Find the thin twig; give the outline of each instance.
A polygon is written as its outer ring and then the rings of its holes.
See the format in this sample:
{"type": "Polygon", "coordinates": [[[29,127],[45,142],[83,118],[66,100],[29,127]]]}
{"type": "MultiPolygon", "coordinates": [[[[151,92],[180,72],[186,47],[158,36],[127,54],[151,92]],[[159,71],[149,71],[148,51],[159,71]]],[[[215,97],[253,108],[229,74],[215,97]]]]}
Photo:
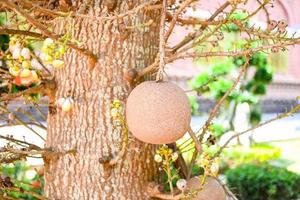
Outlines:
{"type": "Polygon", "coordinates": [[[191,128],[190,126],[188,132],[194,142],[196,149],[198,152],[199,153],[203,152],[202,151],[202,148],[200,143],[197,137],[191,128]]]}
{"type": "Polygon", "coordinates": [[[23,30],[10,29],[6,28],[1,28],[0,30],[0,34],[4,34],[11,35],[9,34],[18,35],[23,35],[32,37],[37,38],[44,39],[47,37],[39,33],[23,30]]]}
{"type": "Polygon", "coordinates": [[[33,149],[39,150],[42,148],[34,144],[29,143],[25,141],[20,140],[7,136],[0,135],[0,139],[2,139],[18,144],[24,144],[29,146],[33,149]]]}
{"type": "Polygon", "coordinates": [[[221,154],[221,153],[228,145],[233,139],[240,136],[244,134],[252,131],[258,128],[266,125],[272,122],[288,117],[296,113],[300,110],[300,105],[296,105],[289,111],[281,114],[264,122],[257,125],[251,128],[246,130],[239,133],[237,133],[231,136],[222,146],[215,154],[212,158],[213,159],[221,154]]]}
{"type": "Polygon", "coordinates": [[[177,21],[178,21],[179,16],[186,8],[187,7],[192,3],[196,1],[194,0],[185,0],[180,6],[173,16],[172,15],[172,19],[170,23],[169,24],[169,28],[165,35],[165,42],[167,42],[171,34],[172,33],[177,21]]]}
{"type": "MultiPolygon", "coordinates": [[[[189,35],[180,42],[173,47],[172,48],[172,52],[176,52],[176,51],[190,42],[199,36],[203,30],[207,28],[207,25],[202,25],[199,30],[196,31],[189,35]]],[[[222,6],[218,8],[215,12],[207,21],[212,21],[221,13],[230,5],[230,2],[228,1],[226,1],[222,6]]]]}
{"type": "MultiPolygon", "coordinates": [[[[201,135],[200,133],[199,139],[200,143],[201,143],[208,129],[211,124],[212,120],[214,119],[218,112],[221,106],[225,100],[237,86],[240,81],[242,78],[249,64],[249,55],[244,65],[242,67],[237,78],[234,82],[230,89],[227,90],[220,100],[219,100],[211,111],[208,118],[205,123],[203,127],[201,128],[202,130],[201,135]]],[[[189,175],[191,174],[192,168],[195,163],[197,156],[199,152],[198,151],[194,151],[193,154],[190,167],[189,170],[189,175]]]]}

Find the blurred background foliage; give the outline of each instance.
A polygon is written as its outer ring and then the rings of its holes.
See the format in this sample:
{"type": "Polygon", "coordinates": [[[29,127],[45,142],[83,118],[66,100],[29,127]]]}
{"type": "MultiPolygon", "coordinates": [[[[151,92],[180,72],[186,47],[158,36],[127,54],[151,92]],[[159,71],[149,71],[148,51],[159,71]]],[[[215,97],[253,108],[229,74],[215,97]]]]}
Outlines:
{"type": "Polygon", "coordinates": [[[2,164],[0,167],[1,178],[4,179],[8,180],[12,183],[15,188],[20,188],[20,192],[12,191],[3,189],[0,193],[5,193],[10,197],[17,199],[34,200],[38,200],[38,198],[36,198],[29,194],[25,194],[21,191],[29,191],[42,195],[43,191],[44,182],[43,175],[43,170],[41,169],[33,169],[29,166],[24,163],[26,162],[19,161],[14,163],[8,164],[2,164]]]}
{"type": "Polygon", "coordinates": [[[300,198],[300,177],[298,174],[291,172],[284,168],[280,167],[271,166],[267,164],[260,165],[248,164],[243,164],[236,168],[230,170],[226,172],[226,177],[228,186],[235,192],[240,200],[291,200],[300,198]]]}

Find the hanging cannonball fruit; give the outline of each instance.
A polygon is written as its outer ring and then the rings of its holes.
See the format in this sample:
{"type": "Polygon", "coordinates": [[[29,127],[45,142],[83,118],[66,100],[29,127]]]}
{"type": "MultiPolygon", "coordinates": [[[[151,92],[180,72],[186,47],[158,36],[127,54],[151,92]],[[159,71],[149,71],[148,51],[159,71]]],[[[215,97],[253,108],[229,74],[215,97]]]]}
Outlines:
{"type": "Polygon", "coordinates": [[[226,200],[226,194],[222,186],[215,178],[211,177],[206,177],[204,184],[205,185],[201,185],[201,179],[197,177],[192,177],[187,183],[187,190],[189,190],[193,194],[191,199],[194,200],[226,200]]]}
{"type": "Polygon", "coordinates": [[[144,142],[154,144],[166,144],[174,142],[183,136],[187,132],[190,125],[191,117],[191,112],[187,96],[181,88],[170,82],[164,82],[146,81],[137,86],[131,93],[128,98],[126,108],[126,116],[128,127],[129,129],[136,138],[144,142]]]}

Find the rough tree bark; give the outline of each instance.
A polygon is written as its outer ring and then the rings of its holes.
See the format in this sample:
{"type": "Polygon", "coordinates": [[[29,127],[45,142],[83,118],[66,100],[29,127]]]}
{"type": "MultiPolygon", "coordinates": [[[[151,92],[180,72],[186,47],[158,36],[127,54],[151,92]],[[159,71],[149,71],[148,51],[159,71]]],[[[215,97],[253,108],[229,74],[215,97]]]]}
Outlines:
{"type": "MultiPolygon", "coordinates": [[[[51,109],[48,118],[48,132],[46,146],[58,150],[65,150],[76,149],[77,153],[73,155],[69,154],[46,162],[45,169],[45,194],[49,199],[70,200],[124,199],[129,200],[140,199],[149,199],[145,190],[145,184],[157,177],[157,168],[153,160],[155,146],[144,144],[130,137],[130,143],[124,158],[117,163],[113,168],[108,168],[99,161],[117,154],[120,148],[122,133],[120,129],[113,127],[110,115],[110,106],[114,99],[125,101],[129,91],[128,84],[123,78],[124,72],[132,68],[144,68],[153,62],[158,52],[159,14],[159,11],[141,12],[135,17],[112,20],[98,20],[91,18],[72,18],[71,22],[72,28],[72,38],[80,41],[83,46],[93,52],[99,59],[92,71],[87,57],[70,49],[65,56],[66,68],[56,71],[55,76],[57,87],[55,98],[71,96],[75,102],[75,106],[71,113],[65,113],[56,108],[51,109]],[[140,25],[147,23],[150,19],[154,21],[151,26],[140,25]],[[139,25],[133,29],[129,27],[139,25]]],[[[111,14],[122,13],[147,0],[117,1],[96,1],[91,1],[85,6],[79,3],[79,10],[92,17],[111,12],[111,14]],[[116,2],[111,6],[106,2],[116,2]]],[[[60,19],[56,24],[56,33],[65,33],[68,29],[70,20],[60,19]]]]}

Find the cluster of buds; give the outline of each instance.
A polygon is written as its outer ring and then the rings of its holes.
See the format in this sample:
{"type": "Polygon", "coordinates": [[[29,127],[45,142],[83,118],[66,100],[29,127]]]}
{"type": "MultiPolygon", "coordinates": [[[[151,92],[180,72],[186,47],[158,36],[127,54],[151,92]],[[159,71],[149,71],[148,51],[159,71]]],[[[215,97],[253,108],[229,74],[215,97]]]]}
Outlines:
{"type": "Polygon", "coordinates": [[[74,100],[70,97],[66,97],[68,98],[59,98],[56,103],[58,108],[63,109],[61,110],[65,112],[69,112],[73,109],[74,105],[74,100]]]}
{"type": "Polygon", "coordinates": [[[281,34],[285,33],[286,31],[287,26],[288,28],[288,24],[286,20],[274,21],[276,20],[272,20],[268,23],[267,30],[268,31],[272,31],[276,29],[277,28],[278,33],[281,34]]]}
{"type": "Polygon", "coordinates": [[[171,193],[173,193],[173,181],[176,176],[178,173],[177,169],[175,169],[173,164],[178,158],[178,153],[176,152],[172,152],[174,151],[167,146],[168,145],[163,145],[163,146],[158,149],[157,149],[154,159],[156,162],[161,163],[161,168],[158,169],[163,170],[164,170],[168,178],[168,181],[167,181],[169,184],[171,193]],[[173,174],[172,172],[173,170],[173,174]]]}
{"type": "Polygon", "coordinates": [[[110,112],[111,119],[112,118],[115,125],[121,125],[125,123],[124,114],[124,107],[122,105],[121,101],[117,99],[116,99],[112,102],[110,112]]]}
{"type": "Polygon", "coordinates": [[[62,44],[55,43],[52,39],[48,38],[43,42],[43,45],[41,49],[42,53],[40,55],[41,60],[43,61],[45,65],[50,65],[50,69],[53,65],[54,68],[63,68],[65,65],[64,61],[62,59],[63,56],[66,51],[66,46],[62,44]]]}
{"type": "Polygon", "coordinates": [[[31,54],[31,50],[21,43],[18,38],[14,37],[12,37],[9,44],[9,49],[8,53],[5,58],[6,62],[6,66],[7,65],[9,69],[9,73],[14,77],[14,84],[18,86],[25,86],[27,87],[33,84],[39,84],[40,82],[40,78],[37,72],[34,68],[31,63],[32,58],[31,54]]]}
{"type": "Polygon", "coordinates": [[[169,165],[171,163],[175,162],[178,158],[178,154],[177,152],[173,152],[173,150],[169,148],[168,147],[167,145],[163,145],[162,147],[157,150],[155,156],[154,155],[154,160],[159,163],[162,163],[164,165],[169,165]]]}
{"type": "Polygon", "coordinates": [[[210,158],[212,157],[208,154],[204,152],[205,153],[202,153],[199,160],[198,161],[198,165],[204,169],[206,175],[217,177],[218,173],[219,173],[219,169],[220,159],[221,158],[217,157],[213,159],[210,158]]]}

